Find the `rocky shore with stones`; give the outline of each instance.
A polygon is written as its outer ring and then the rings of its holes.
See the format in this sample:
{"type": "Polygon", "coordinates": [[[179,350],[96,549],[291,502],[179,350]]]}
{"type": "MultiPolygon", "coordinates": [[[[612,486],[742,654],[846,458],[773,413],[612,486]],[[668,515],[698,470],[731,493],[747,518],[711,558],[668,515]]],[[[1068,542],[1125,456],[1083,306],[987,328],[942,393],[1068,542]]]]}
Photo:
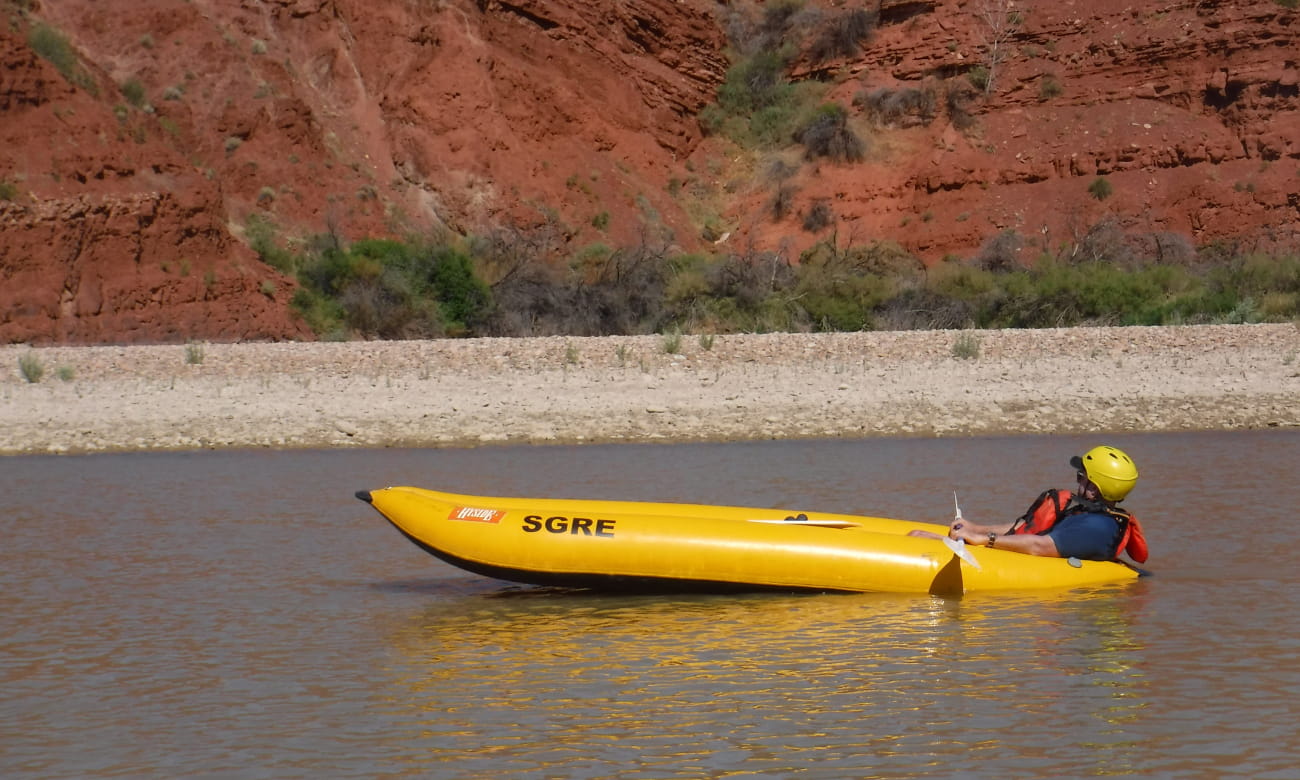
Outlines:
{"type": "Polygon", "coordinates": [[[508,444],[742,440],[808,438],[1236,430],[1300,427],[1300,325],[1284,324],[939,331],[442,340],[395,342],[301,342],[32,348],[18,344],[0,348],[0,455],[229,448],[456,447],[508,444]]]}

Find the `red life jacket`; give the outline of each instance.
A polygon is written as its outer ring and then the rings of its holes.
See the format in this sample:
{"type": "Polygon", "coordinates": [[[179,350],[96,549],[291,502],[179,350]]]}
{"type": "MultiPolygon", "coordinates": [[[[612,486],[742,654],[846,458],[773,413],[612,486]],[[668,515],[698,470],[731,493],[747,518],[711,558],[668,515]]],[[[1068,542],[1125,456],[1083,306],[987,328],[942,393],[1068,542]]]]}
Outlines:
{"type": "Polygon", "coordinates": [[[1091,502],[1080,499],[1068,490],[1050,489],[1041,494],[1024,515],[1013,523],[1009,533],[1042,535],[1047,533],[1063,518],[1072,514],[1089,513],[1105,514],[1114,518],[1121,527],[1120,539],[1112,552],[1112,558],[1118,559],[1120,551],[1127,553],[1135,562],[1142,563],[1147,560],[1149,552],[1141,526],[1137,518],[1125,509],[1098,502],[1091,502]]]}

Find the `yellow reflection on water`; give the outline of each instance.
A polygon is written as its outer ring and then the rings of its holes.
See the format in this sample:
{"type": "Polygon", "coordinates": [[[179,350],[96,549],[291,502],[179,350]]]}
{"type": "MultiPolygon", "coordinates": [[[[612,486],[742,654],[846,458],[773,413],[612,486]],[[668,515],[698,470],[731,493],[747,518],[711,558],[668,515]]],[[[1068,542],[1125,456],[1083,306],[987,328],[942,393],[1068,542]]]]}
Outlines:
{"type": "Polygon", "coordinates": [[[435,601],[391,628],[393,701],[421,736],[407,746],[415,762],[458,763],[468,772],[579,764],[649,773],[688,767],[716,777],[740,768],[784,774],[814,759],[854,773],[984,756],[996,763],[1006,729],[1034,729],[1038,734],[1007,768],[1069,773],[1083,770],[1061,757],[1061,747],[1104,746],[1086,771],[1122,771],[1136,748],[1122,733],[1143,715],[1143,648],[1130,629],[1143,600],[1132,588],[1102,588],[1084,591],[1016,593],[954,599],[905,595],[612,596],[538,589],[506,590],[494,596],[435,601]]]}

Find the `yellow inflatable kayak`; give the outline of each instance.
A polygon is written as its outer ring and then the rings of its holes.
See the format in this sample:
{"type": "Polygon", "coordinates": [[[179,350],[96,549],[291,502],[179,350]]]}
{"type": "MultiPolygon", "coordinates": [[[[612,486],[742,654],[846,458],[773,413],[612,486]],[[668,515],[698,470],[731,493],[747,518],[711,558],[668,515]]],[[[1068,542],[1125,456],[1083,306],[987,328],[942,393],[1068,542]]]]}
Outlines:
{"type": "Polygon", "coordinates": [[[987,590],[1089,586],[1135,580],[1139,572],[1123,564],[1038,557],[994,549],[958,549],[950,541],[906,535],[914,529],[940,531],[936,525],[881,518],[735,507],[637,502],[483,497],[453,494],[412,487],[392,487],[355,494],[375,508],[415,544],[444,561],[474,573],[503,580],[540,585],[627,590],[755,590],[759,589],[953,594],[987,590]]]}

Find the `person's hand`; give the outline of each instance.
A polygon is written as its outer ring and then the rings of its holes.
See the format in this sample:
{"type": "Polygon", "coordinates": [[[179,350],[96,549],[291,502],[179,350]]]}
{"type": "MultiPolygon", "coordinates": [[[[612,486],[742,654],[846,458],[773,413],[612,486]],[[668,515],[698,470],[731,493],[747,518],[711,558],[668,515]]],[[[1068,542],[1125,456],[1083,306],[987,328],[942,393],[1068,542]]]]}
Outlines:
{"type": "Polygon", "coordinates": [[[954,520],[949,529],[949,538],[956,540],[961,540],[971,544],[979,537],[964,520],[954,520]]]}

